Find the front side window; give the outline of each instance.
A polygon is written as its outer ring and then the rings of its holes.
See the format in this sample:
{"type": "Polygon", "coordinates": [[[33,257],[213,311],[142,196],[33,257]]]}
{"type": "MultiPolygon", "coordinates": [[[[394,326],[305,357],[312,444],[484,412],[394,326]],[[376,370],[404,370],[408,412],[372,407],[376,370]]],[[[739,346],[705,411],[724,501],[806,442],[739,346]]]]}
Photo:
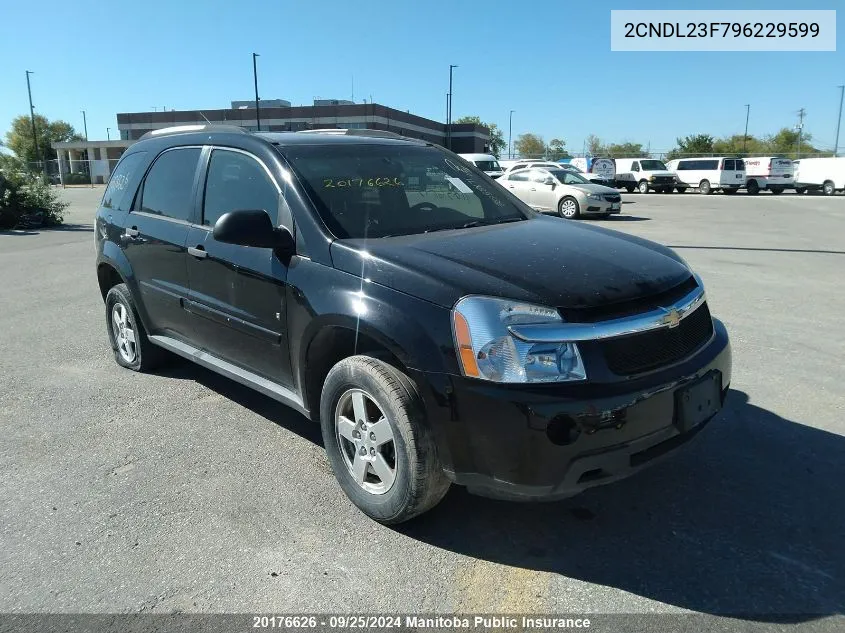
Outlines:
{"type": "Polygon", "coordinates": [[[143,159],[147,157],[147,152],[137,152],[126,156],[119,162],[110,179],[102,201],[102,207],[120,211],[127,211],[130,207],[141,176],[138,172],[142,165],[143,159]]]}
{"type": "Polygon", "coordinates": [[[631,166],[631,171],[635,172],[639,172],[640,170],[639,163],[636,161],[634,161],[631,166]]]}
{"type": "Polygon", "coordinates": [[[189,222],[192,214],[193,202],[192,196],[194,180],[200,154],[200,148],[179,148],[171,150],[167,150],[158,157],[147,175],[142,192],[141,211],[189,222]]]}
{"type": "Polygon", "coordinates": [[[501,167],[497,161],[475,161],[475,165],[481,170],[486,172],[493,171],[501,171],[501,167]]]}
{"type": "Polygon", "coordinates": [[[509,174],[508,179],[509,181],[527,182],[529,179],[529,170],[520,171],[513,173],[509,174]]]}
{"type": "Polygon", "coordinates": [[[286,147],[282,151],[329,230],[338,238],[371,238],[414,234],[527,219],[532,213],[514,203],[499,185],[490,182],[469,166],[434,148],[413,145],[372,143],[352,143],[327,147],[323,145],[299,145],[286,147]]]}
{"type": "Polygon", "coordinates": [[[216,149],[211,153],[205,187],[202,224],[213,227],[219,217],[228,212],[238,210],[265,210],[269,215],[275,224],[278,220],[279,194],[274,183],[258,161],[243,153],[225,150],[216,149]]]}

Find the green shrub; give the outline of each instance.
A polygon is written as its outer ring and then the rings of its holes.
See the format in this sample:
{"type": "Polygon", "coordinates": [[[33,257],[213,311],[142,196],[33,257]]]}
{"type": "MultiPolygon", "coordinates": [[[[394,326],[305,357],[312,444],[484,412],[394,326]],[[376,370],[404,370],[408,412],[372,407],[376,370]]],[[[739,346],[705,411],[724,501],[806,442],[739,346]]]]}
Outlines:
{"type": "Polygon", "coordinates": [[[53,226],[63,223],[63,211],[69,205],[59,200],[57,195],[44,176],[20,169],[4,164],[0,176],[0,230],[14,228],[20,225],[41,226],[53,226]]]}
{"type": "Polygon", "coordinates": [[[69,185],[90,184],[90,178],[88,174],[79,172],[71,172],[73,173],[64,174],[63,176],[65,185],[69,185]]]}

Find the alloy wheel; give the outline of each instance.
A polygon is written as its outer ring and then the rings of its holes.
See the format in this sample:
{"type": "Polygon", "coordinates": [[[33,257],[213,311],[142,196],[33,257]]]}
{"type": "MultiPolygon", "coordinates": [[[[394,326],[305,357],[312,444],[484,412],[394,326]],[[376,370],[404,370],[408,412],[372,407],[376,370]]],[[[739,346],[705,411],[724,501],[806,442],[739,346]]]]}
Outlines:
{"type": "Polygon", "coordinates": [[[560,206],[561,214],[567,218],[571,218],[575,216],[578,210],[576,201],[571,199],[563,200],[560,206]]]}
{"type": "Polygon", "coordinates": [[[120,302],[114,304],[112,311],[112,327],[116,345],[121,356],[127,363],[133,363],[137,355],[136,336],[128,317],[128,309],[120,302]]]}

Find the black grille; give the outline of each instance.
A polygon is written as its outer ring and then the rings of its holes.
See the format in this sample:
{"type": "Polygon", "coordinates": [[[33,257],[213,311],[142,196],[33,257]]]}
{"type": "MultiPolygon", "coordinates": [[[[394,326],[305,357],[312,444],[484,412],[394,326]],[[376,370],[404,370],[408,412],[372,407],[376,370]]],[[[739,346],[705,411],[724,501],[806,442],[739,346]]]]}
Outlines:
{"type": "Polygon", "coordinates": [[[631,375],[653,370],[679,361],[692,354],[709,340],[713,332],[713,326],[708,307],[705,303],[684,319],[674,328],[666,328],[606,341],[600,344],[609,369],[618,375],[631,375]]]}
{"type": "Polygon", "coordinates": [[[659,184],[667,184],[674,183],[674,177],[670,176],[655,176],[652,182],[659,184]]]}
{"type": "Polygon", "coordinates": [[[621,202],[621,195],[617,194],[609,194],[604,196],[605,200],[612,203],[621,202]]]}

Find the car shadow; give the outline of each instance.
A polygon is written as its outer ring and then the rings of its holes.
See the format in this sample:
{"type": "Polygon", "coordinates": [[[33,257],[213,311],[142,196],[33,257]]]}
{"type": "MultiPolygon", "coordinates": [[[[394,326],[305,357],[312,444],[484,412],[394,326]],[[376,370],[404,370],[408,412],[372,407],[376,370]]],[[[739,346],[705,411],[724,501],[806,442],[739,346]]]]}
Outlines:
{"type": "Polygon", "coordinates": [[[546,504],[516,504],[473,497],[455,486],[439,506],[413,522],[395,528],[408,536],[455,553],[523,569],[534,570],[615,588],[667,604],[709,614],[729,615],[752,621],[810,620],[845,611],[845,489],[845,437],[793,422],[750,403],[746,393],[731,390],[722,413],[683,451],[633,477],[561,502],[546,504]]]}
{"type": "Polygon", "coordinates": [[[630,215],[616,214],[604,219],[606,220],[604,221],[617,222],[648,221],[652,219],[648,217],[630,215]]]}
{"type": "Polygon", "coordinates": [[[293,409],[249,387],[243,385],[194,363],[175,357],[165,365],[149,373],[163,377],[194,381],[247,409],[319,446],[323,446],[320,426],[293,409]]]}

